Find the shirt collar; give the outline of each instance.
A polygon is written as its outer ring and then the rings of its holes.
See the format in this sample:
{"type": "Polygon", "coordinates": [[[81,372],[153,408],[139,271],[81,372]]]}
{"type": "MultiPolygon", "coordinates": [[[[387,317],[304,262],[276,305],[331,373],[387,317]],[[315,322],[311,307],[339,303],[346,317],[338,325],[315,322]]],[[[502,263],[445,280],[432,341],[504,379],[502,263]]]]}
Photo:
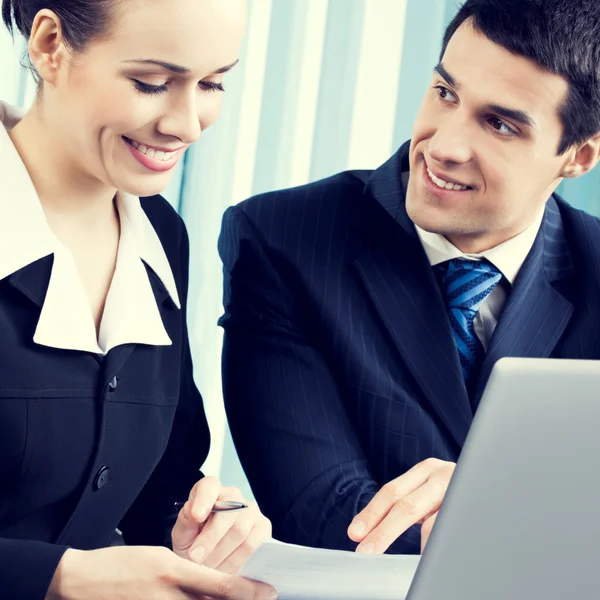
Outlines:
{"type": "Polygon", "coordinates": [[[0,165],[0,280],[36,261],[53,253],[55,245],[52,233],[48,225],[36,192],[25,166],[11,140],[7,132],[21,119],[22,112],[8,105],[0,103],[0,165]]]}
{"type": "Polygon", "coordinates": [[[88,303],[71,254],[60,242],[51,230],[31,179],[7,132],[23,117],[23,112],[0,101],[0,280],[7,277],[43,257],[54,254],[51,277],[34,338],[35,343],[54,347],[104,353],[114,346],[125,343],[143,343],[168,346],[171,342],[164,328],[143,261],[156,273],[176,306],[182,308],[172,270],[159,238],[141,205],[140,198],[121,192],[117,192],[116,201],[121,223],[121,235],[116,269],[107,300],[98,337],[96,333],[88,303]]]}
{"type": "MultiPolygon", "coordinates": [[[[23,111],[0,101],[0,167],[2,175],[0,179],[0,248],[7,251],[0,252],[0,280],[26,266],[54,252],[56,245],[55,237],[50,229],[35,189],[27,171],[7,132],[25,115],[23,111]]],[[[155,272],[165,287],[176,306],[181,307],[173,273],[159,237],[141,206],[139,198],[123,192],[117,192],[117,205],[122,225],[125,220],[132,231],[138,256],[155,272]]]]}
{"type": "Polygon", "coordinates": [[[485,258],[497,268],[512,286],[516,279],[517,275],[532,247],[543,220],[544,210],[542,210],[532,223],[526,229],[516,236],[489,250],[476,254],[464,254],[442,235],[425,231],[415,224],[416,229],[431,266],[456,258],[464,258],[478,260],[485,258]]]}
{"type": "Polygon", "coordinates": [[[140,198],[123,192],[117,192],[117,206],[121,220],[122,229],[126,221],[131,233],[138,255],[157,275],[165,287],[175,305],[180,309],[181,305],[175,281],[170,264],[159,237],[143,209],[142,210],[140,198]]]}

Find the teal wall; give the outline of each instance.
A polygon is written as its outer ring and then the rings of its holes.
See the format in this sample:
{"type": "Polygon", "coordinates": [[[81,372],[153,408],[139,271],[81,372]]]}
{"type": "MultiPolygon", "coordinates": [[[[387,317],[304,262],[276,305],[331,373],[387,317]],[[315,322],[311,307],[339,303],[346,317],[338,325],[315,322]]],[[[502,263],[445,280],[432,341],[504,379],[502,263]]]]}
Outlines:
{"type": "MultiPolygon", "coordinates": [[[[206,471],[243,488],[250,495],[226,427],[220,390],[220,360],[221,332],[215,324],[221,312],[221,267],[216,248],[222,212],[230,205],[256,193],[315,180],[345,169],[375,167],[411,135],[412,123],[439,55],[443,30],[459,6],[455,0],[249,0],[249,28],[240,57],[242,62],[227,78],[222,115],[216,125],[202,134],[200,142],[189,151],[164,194],[187,222],[192,242],[189,323],[196,378],[204,397],[214,441],[206,471]],[[363,141],[355,136],[358,129],[374,133],[366,162],[353,160],[352,148],[363,141]],[[365,98],[375,94],[388,93],[392,118],[370,110],[365,98]],[[374,72],[387,87],[364,90],[360,77],[366,72],[374,72]],[[391,50],[390,40],[400,38],[397,50],[391,50]],[[388,20],[373,20],[378,13],[388,20]],[[367,107],[361,115],[356,106],[367,107]]],[[[14,46],[6,33],[0,33],[0,98],[25,107],[31,102],[35,91],[29,74],[18,65],[26,45],[19,39],[14,46]]],[[[558,190],[572,205],[600,216],[600,168],[579,180],[565,181],[558,190]]]]}

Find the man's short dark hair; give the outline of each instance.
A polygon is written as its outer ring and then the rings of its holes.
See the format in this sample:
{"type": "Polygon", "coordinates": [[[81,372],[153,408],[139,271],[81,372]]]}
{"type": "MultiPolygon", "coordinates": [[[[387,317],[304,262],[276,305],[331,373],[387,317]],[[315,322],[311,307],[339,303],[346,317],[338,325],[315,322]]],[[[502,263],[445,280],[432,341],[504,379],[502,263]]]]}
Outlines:
{"type": "Polygon", "coordinates": [[[559,156],[574,145],[587,141],[600,131],[600,0],[467,0],[449,25],[445,33],[441,55],[442,57],[451,38],[459,27],[469,18],[475,30],[493,42],[500,45],[514,54],[528,58],[550,72],[564,77],[569,82],[569,93],[558,113],[563,125],[563,134],[558,151],[559,156]]]}

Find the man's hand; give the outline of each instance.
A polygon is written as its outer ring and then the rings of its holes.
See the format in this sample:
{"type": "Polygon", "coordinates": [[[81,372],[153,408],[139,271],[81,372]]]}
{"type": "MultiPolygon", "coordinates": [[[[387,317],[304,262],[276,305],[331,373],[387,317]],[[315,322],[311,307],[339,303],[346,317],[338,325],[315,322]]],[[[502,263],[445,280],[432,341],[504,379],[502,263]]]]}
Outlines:
{"type": "Polygon", "coordinates": [[[205,477],[194,486],[187,501],[180,511],[172,532],[172,542],[173,550],[177,555],[228,574],[236,573],[260,545],[271,536],[271,523],[260,511],[255,503],[243,500],[241,492],[236,488],[223,487],[217,478],[205,477]],[[238,511],[211,514],[211,510],[217,500],[229,500],[242,501],[249,507],[238,511]]]}
{"type": "Polygon", "coordinates": [[[438,511],[423,521],[421,531],[421,552],[422,554],[426,545],[432,530],[434,524],[438,514],[438,511]]]}
{"type": "Polygon", "coordinates": [[[349,539],[360,543],[355,551],[366,553],[384,553],[395,540],[414,524],[422,524],[421,552],[424,549],[455,468],[455,463],[430,458],[418,464],[399,477],[383,486],[370,502],[353,520],[348,530],[349,539]]]}

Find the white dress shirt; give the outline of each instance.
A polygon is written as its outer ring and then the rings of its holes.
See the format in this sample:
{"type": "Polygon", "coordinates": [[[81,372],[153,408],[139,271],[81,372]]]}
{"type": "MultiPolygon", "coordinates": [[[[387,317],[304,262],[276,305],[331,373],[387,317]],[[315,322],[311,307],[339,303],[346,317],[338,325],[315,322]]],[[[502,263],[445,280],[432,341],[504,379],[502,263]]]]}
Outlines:
{"type": "Polygon", "coordinates": [[[119,214],[121,231],[115,271],[108,293],[98,335],[88,299],[71,252],[52,232],[30,177],[8,133],[23,116],[23,112],[0,101],[0,280],[44,257],[53,254],[54,260],[47,292],[33,340],[37,344],[58,348],[104,354],[114,347],[129,343],[156,345],[168,345],[172,343],[165,329],[144,264],[148,265],[161,280],[176,306],[180,309],[180,302],[172,270],[159,238],[141,206],[139,198],[120,192],[116,196],[116,206],[119,214]]]}
{"type": "MultiPolygon", "coordinates": [[[[443,262],[456,258],[464,258],[472,260],[486,259],[500,271],[508,285],[512,286],[524,262],[532,247],[542,222],[544,213],[543,209],[531,225],[515,237],[493,248],[478,254],[464,254],[444,237],[439,234],[428,232],[415,225],[420,239],[432,267],[443,262]]],[[[486,350],[506,302],[507,296],[507,290],[502,279],[481,306],[479,311],[474,319],[474,329],[485,350],[486,350]]]]}

